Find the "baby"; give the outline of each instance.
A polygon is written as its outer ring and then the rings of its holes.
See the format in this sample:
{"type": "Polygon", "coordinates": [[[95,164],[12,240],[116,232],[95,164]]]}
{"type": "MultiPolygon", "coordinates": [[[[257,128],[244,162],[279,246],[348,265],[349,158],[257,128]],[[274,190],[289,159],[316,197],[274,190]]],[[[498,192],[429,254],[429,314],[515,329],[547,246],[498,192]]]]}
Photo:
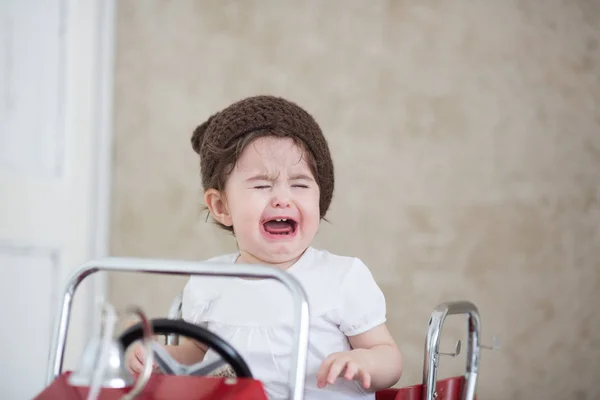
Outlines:
{"type": "MultiPolygon", "coordinates": [[[[303,109],[290,101],[270,96],[254,96],[237,102],[212,116],[195,130],[191,140],[193,149],[200,155],[204,199],[211,216],[219,226],[235,235],[238,252],[207,260],[211,262],[257,264],[280,268],[297,278],[307,293],[311,315],[304,399],[375,399],[375,392],[392,386],[400,379],[402,372],[402,356],[386,325],[386,304],[384,296],[365,264],[357,258],[336,255],[310,246],[333,198],[334,169],[327,142],[315,120],[303,109]]],[[[191,277],[184,289],[182,311],[184,320],[205,327],[232,344],[247,362],[255,378],[262,381],[269,399],[288,399],[288,373],[295,349],[293,345],[293,317],[291,296],[281,284],[270,279],[258,280],[237,278],[191,277]]],[[[218,356],[201,344],[186,340],[177,346],[165,346],[173,358],[183,364],[192,364],[204,360],[210,362],[218,356]]],[[[140,345],[128,359],[130,370],[140,372],[143,355],[140,345]]]]}

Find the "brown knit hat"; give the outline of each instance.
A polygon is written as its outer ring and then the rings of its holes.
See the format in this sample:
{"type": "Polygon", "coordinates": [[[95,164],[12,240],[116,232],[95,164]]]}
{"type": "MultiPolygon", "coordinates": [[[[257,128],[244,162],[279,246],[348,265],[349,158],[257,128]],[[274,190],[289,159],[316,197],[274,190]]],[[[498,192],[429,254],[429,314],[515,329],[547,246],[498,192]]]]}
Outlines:
{"type": "Polygon", "coordinates": [[[334,168],[327,142],[319,126],[309,113],[294,103],[278,97],[262,95],[247,98],[234,103],[221,111],[213,115],[195,130],[191,139],[193,149],[200,155],[201,163],[202,182],[205,190],[212,186],[210,182],[216,171],[223,161],[221,155],[238,142],[253,132],[260,136],[273,135],[281,137],[290,137],[301,142],[311,154],[316,168],[315,177],[320,189],[320,213],[321,219],[325,216],[332,200],[334,185],[334,168]]]}

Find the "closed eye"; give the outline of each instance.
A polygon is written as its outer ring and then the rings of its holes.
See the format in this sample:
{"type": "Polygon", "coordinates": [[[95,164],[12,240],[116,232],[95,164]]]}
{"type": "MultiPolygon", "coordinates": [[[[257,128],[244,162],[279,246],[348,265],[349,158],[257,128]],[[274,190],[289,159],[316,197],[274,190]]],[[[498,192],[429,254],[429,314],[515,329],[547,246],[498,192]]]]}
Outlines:
{"type": "Polygon", "coordinates": [[[267,185],[258,185],[260,186],[255,186],[254,189],[267,189],[271,187],[267,185]]]}
{"type": "Polygon", "coordinates": [[[308,188],[308,185],[302,184],[295,184],[293,185],[292,186],[292,187],[301,188],[308,188]]]}

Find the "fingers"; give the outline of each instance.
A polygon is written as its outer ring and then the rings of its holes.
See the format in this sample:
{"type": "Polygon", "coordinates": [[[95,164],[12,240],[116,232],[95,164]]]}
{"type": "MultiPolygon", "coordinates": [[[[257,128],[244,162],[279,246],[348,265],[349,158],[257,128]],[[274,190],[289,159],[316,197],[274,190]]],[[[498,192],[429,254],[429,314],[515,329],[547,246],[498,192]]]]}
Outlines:
{"type": "MultiPolygon", "coordinates": [[[[145,351],[142,345],[136,343],[127,358],[127,367],[129,371],[136,374],[140,374],[144,367],[144,363],[146,359],[145,355],[145,351]]],[[[155,361],[153,364],[153,369],[152,373],[157,373],[161,372],[155,361]]]]}
{"type": "Polygon", "coordinates": [[[357,363],[353,361],[346,362],[345,369],[344,378],[347,380],[360,380],[363,386],[363,388],[368,389],[371,383],[371,379],[370,374],[363,369],[359,367],[357,363]]]}
{"type": "Polygon", "coordinates": [[[140,360],[134,352],[127,357],[127,367],[129,371],[129,372],[133,373],[138,374],[140,373],[143,367],[142,360],[140,360]]]}
{"type": "Polygon", "coordinates": [[[344,378],[347,380],[351,380],[355,378],[359,373],[359,368],[357,364],[353,362],[348,362],[345,367],[345,369],[344,378]]]}
{"type": "Polygon", "coordinates": [[[366,371],[362,369],[360,369],[358,373],[360,377],[360,380],[362,384],[364,389],[369,389],[371,385],[371,378],[370,374],[366,371]]]}
{"type": "Polygon", "coordinates": [[[371,378],[369,373],[359,366],[360,365],[348,357],[332,355],[323,362],[317,376],[317,387],[322,388],[328,384],[332,384],[342,375],[347,380],[359,380],[364,388],[367,389],[371,386],[371,378]]]}
{"type": "Polygon", "coordinates": [[[327,378],[331,365],[332,365],[336,358],[336,354],[332,354],[323,361],[319,370],[317,374],[317,386],[320,388],[325,387],[327,384],[327,378]]]}
{"type": "Polygon", "coordinates": [[[352,362],[349,359],[344,357],[345,358],[339,358],[333,362],[331,366],[327,375],[327,383],[329,384],[333,384],[337,378],[342,372],[348,363],[352,362]]]}

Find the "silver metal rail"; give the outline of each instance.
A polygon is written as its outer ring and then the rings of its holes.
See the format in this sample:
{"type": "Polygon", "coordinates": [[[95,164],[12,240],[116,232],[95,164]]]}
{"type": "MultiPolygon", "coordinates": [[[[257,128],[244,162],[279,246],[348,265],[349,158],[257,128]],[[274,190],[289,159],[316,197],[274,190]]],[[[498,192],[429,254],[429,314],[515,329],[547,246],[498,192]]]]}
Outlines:
{"type": "Polygon", "coordinates": [[[292,294],[296,324],[295,329],[295,343],[297,352],[289,373],[290,397],[295,400],[303,399],[309,328],[309,308],[306,294],[299,282],[291,275],[284,271],[272,267],[241,264],[230,264],[151,259],[110,257],[87,262],[69,277],[65,286],[56,319],[49,357],[46,385],[50,384],[61,374],[73,298],[77,288],[82,281],[94,273],[103,271],[149,273],[173,275],[192,275],[238,277],[274,279],[283,284],[292,294]]]}
{"type": "MultiPolygon", "coordinates": [[[[437,396],[436,390],[437,374],[437,370],[439,363],[439,356],[444,353],[439,353],[439,349],[440,335],[445,318],[449,315],[464,314],[468,315],[468,336],[467,357],[465,379],[465,383],[462,389],[461,400],[473,400],[475,397],[480,356],[480,337],[481,325],[479,312],[477,308],[472,302],[465,301],[442,303],[435,308],[431,315],[429,322],[426,339],[423,375],[423,400],[434,400],[437,396]]],[[[451,355],[457,355],[460,348],[458,344],[456,353],[451,355]]]]}
{"type": "MultiPolygon", "coordinates": [[[[177,320],[182,318],[182,304],[183,298],[182,293],[176,296],[171,305],[168,313],[167,318],[177,320]]],[[[179,336],[175,334],[170,334],[167,336],[166,343],[168,345],[179,345],[179,336]]]]}

